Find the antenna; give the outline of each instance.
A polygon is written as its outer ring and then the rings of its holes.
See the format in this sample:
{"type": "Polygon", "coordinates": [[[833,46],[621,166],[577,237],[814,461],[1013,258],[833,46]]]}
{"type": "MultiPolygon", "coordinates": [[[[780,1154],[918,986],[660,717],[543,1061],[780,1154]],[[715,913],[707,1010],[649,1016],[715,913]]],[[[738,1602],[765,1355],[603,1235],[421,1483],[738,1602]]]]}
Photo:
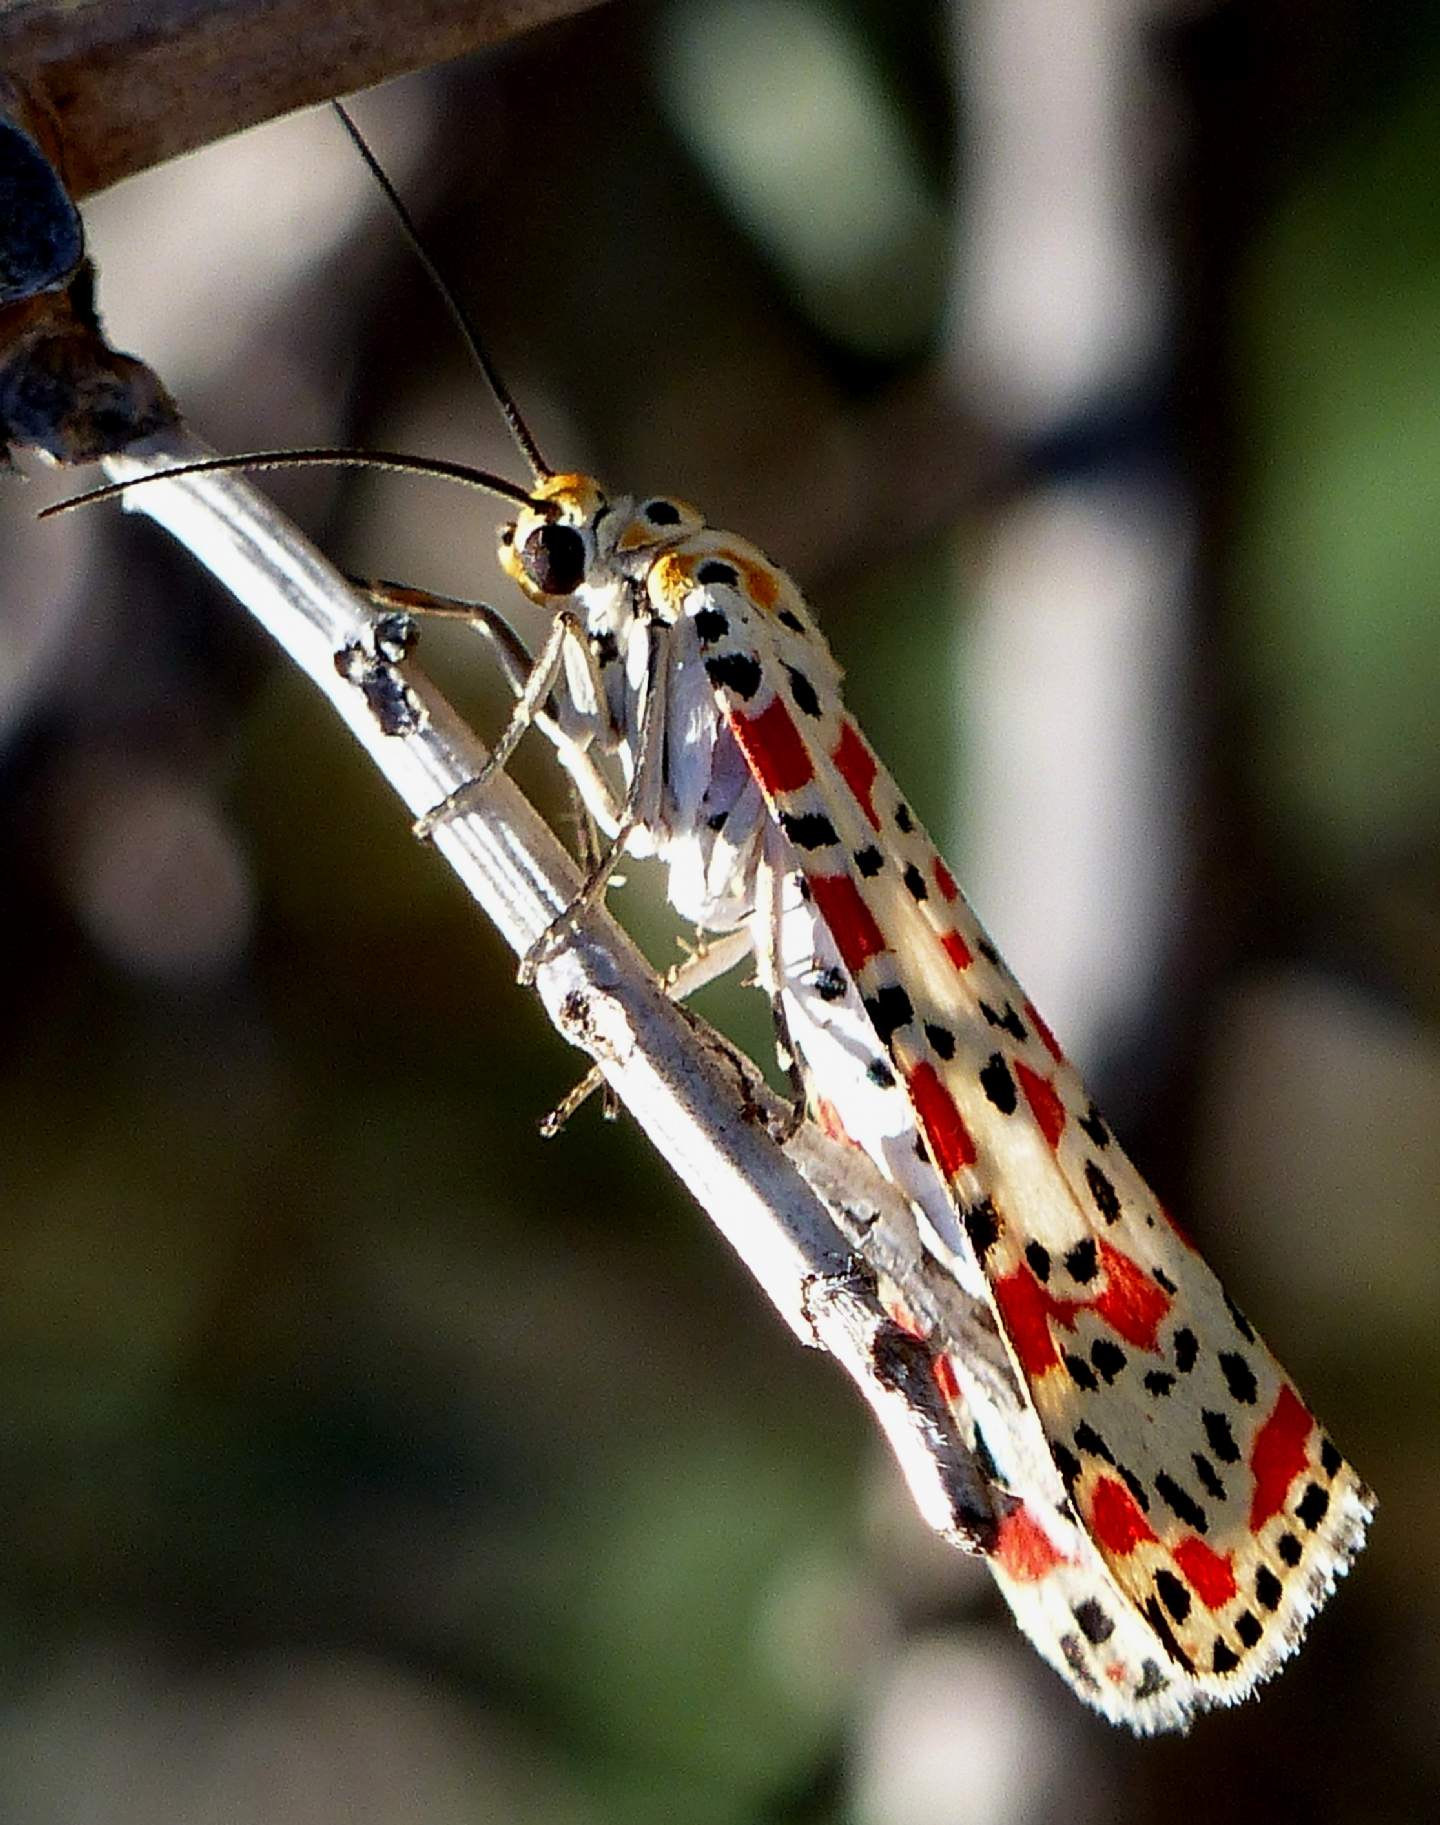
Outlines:
{"type": "Polygon", "coordinates": [[[457,325],[472,356],[487,381],[511,435],[537,482],[547,481],[554,473],[545,462],[514,400],[483,345],[475,327],[455,293],[426,248],[407,207],[345,107],[337,100],[331,104],[361,157],[396,215],[403,233],[457,325]]]}
{"type": "Polygon", "coordinates": [[[147,483],[201,473],[274,469],[304,466],[360,466],[456,481],[523,506],[535,505],[526,489],[488,472],[442,459],[417,458],[402,453],[344,448],[315,447],[283,451],[266,451],[202,459],[90,490],[45,507],[36,517],[42,520],[84,505],[115,498],[147,483]]]}

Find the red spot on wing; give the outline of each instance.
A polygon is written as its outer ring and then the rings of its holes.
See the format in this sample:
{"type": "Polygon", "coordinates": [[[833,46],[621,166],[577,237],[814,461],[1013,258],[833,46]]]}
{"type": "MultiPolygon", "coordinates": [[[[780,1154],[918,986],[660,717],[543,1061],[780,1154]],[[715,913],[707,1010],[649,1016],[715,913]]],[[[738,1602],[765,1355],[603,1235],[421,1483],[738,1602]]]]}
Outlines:
{"type": "Polygon", "coordinates": [[[973,1164],[977,1157],[975,1145],[953,1098],[931,1063],[922,1060],[906,1074],[911,1097],[933,1153],[938,1170],[947,1179],[973,1164]]]}
{"type": "Polygon", "coordinates": [[[1031,1069],[1022,1060],[1015,1060],[1014,1069],[1032,1111],[1048,1145],[1053,1149],[1057,1146],[1066,1122],[1066,1112],[1062,1101],[1050,1082],[1031,1069]]]}
{"type": "Polygon", "coordinates": [[[1155,1541],[1157,1537],[1134,1498],[1121,1482],[1114,1478],[1103,1476],[1096,1482],[1091,1499],[1089,1520],[1092,1534],[1099,1545],[1116,1556],[1126,1556],[1138,1546],[1155,1541]]]}
{"type": "Polygon", "coordinates": [[[973,955],[969,947],[957,931],[949,931],[941,934],[941,943],[947,955],[958,971],[966,971],[973,962],[973,955]]]}
{"type": "Polygon", "coordinates": [[[1218,1611],[1233,1599],[1237,1591],[1231,1555],[1219,1555],[1196,1535],[1190,1535],[1181,1540],[1172,1550],[1171,1555],[1188,1582],[1211,1611],[1218,1611]]]}
{"type": "Polygon", "coordinates": [[[851,877],[846,874],[807,874],[806,878],[821,916],[834,939],[842,959],[852,975],[857,974],[869,959],[885,952],[888,947],[879,927],[851,877]]]}
{"type": "Polygon", "coordinates": [[[1051,1328],[1056,1325],[1073,1333],[1078,1313],[1090,1311],[1126,1342],[1153,1353],[1157,1348],[1157,1327],[1170,1309],[1171,1299],[1136,1263],[1104,1240],[1098,1241],[1098,1265],[1104,1276],[1104,1288],[1091,1300],[1058,1299],[1024,1263],[992,1283],[1005,1331],[1027,1377],[1033,1380],[1061,1363],[1051,1328]]]}
{"type": "Polygon", "coordinates": [[[851,722],[846,720],[842,725],[840,738],[831,758],[873,828],[879,831],[880,821],[872,801],[872,789],[878,773],[878,765],[851,722]]]}
{"type": "Polygon", "coordinates": [[[992,1556],[997,1564],[1017,1582],[1034,1583],[1044,1578],[1065,1558],[1028,1508],[1022,1504],[1001,1519],[992,1556]]]}
{"type": "Polygon", "coordinates": [[[1315,1421],[1288,1383],[1281,1390],[1275,1406],[1257,1434],[1250,1455],[1250,1466],[1254,1482],[1249,1522],[1250,1531],[1257,1534],[1267,1521],[1282,1510],[1290,1486],[1307,1464],[1306,1444],[1315,1421]]]}
{"type": "Polygon", "coordinates": [[[815,775],[811,755],[783,701],[777,696],[759,716],[751,717],[738,712],[731,712],[730,722],[737,741],[752,771],[769,795],[784,795],[811,783],[815,775]]]}
{"type": "Polygon", "coordinates": [[[1064,1059],[1063,1051],[1046,1023],[1032,1004],[1027,1001],[1024,1005],[1024,1014],[1057,1064],[1062,1063],[1064,1059]]]}
{"type": "Polygon", "coordinates": [[[944,1398],[950,1402],[957,1402],[960,1397],[960,1389],[953,1365],[949,1357],[942,1353],[936,1355],[933,1360],[933,1373],[936,1384],[944,1398]]]}
{"type": "Polygon", "coordinates": [[[1173,1298],[1135,1261],[1101,1238],[1098,1244],[1099,1262],[1105,1276],[1105,1289],[1086,1305],[1116,1333],[1130,1343],[1149,1352],[1156,1352],[1158,1327],[1171,1308],[1173,1298]]]}
{"type": "Polygon", "coordinates": [[[943,860],[937,854],[932,863],[932,875],[939,893],[946,902],[953,902],[958,896],[958,886],[943,860]]]}
{"type": "Polygon", "coordinates": [[[993,1290],[1008,1339],[1027,1378],[1033,1380],[1059,1365],[1060,1360],[1050,1329],[1050,1320],[1054,1320],[1073,1330],[1075,1303],[1056,1300],[1040,1283],[1028,1266],[1023,1265],[993,1282],[993,1290]]]}

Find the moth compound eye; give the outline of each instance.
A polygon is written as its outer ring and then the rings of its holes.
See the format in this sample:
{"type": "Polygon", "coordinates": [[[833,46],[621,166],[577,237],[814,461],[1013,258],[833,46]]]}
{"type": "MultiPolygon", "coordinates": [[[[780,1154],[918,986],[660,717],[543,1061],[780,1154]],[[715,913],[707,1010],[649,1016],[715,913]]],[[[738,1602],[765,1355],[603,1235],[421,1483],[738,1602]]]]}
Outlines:
{"type": "Polygon", "coordinates": [[[563,596],[572,593],[583,579],[585,568],[585,542],[579,531],[567,525],[546,524],[531,532],[524,541],[521,554],[524,569],[531,582],[542,594],[563,596]]]}

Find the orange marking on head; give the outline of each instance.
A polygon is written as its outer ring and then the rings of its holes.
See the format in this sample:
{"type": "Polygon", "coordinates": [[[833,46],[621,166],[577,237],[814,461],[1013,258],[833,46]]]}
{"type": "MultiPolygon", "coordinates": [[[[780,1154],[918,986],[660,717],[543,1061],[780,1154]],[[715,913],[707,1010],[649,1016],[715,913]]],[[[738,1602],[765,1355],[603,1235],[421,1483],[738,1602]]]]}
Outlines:
{"type": "Polygon", "coordinates": [[[1270,1518],[1281,1511],[1292,1483],[1307,1465],[1307,1442],[1315,1422],[1291,1386],[1283,1385],[1274,1408],[1257,1434],[1249,1456],[1253,1487],[1249,1526],[1252,1535],[1258,1532],[1270,1518]]]}
{"type": "Polygon", "coordinates": [[[653,586],[657,588],[665,604],[678,615],[682,612],[684,603],[694,585],[687,560],[672,552],[666,552],[657,559],[649,573],[653,586]]]}

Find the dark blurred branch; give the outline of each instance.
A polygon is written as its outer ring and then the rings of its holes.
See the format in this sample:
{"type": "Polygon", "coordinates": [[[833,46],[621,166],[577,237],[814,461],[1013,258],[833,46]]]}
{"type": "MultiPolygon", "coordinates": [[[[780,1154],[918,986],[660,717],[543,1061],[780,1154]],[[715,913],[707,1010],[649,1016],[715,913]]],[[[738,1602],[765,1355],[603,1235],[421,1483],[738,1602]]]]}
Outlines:
{"type": "Polygon", "coordinates": [[[62,170],[73,198],[80,199],[143,169],[260,122],[513,37],[530,28],[585,9],[595,0],[91,0],[0,0],[0,70],[23,92],[29,104],[28,126],[62,170]]]}

